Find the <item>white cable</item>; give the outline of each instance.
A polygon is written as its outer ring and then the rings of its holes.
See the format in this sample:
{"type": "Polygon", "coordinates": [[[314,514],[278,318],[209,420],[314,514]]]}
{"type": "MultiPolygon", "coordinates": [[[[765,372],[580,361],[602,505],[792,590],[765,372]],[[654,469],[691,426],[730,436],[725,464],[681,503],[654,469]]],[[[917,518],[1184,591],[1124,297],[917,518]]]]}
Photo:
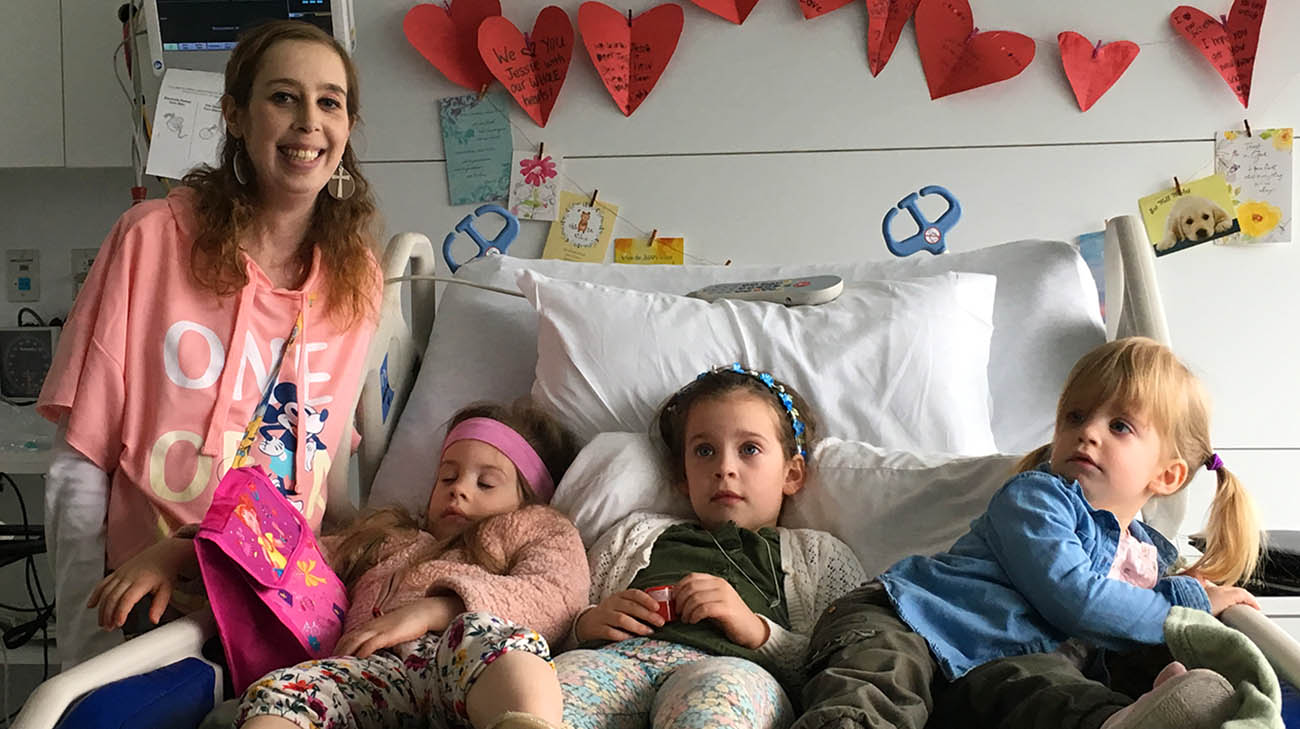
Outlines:
{"type": "Polygon", "coordinates": [[[426,275],[409,275],[385,279],[384,284],[412,281],[432,281],[451,284],[458,284],[525,299],[525,294],[512,290],[444,276],[426,275]]]}

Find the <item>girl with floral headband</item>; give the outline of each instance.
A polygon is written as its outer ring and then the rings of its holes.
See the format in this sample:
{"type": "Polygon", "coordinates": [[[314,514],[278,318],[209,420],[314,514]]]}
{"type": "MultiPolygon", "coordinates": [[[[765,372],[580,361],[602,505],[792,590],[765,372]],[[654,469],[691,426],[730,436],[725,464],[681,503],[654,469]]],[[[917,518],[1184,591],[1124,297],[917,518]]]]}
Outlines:
{"type": "Polygon", "coordinates": [[[1133,700],[1146,686],[1124,692],[1098,668],[1099,649],[1165,656],[1164,624],[1174,605],[1218,614],[1236,603],[1259,607],[1248,591],[1231,585],[1250,575],[1258,558],[1260,535],[1249,495],[1210,447],[1208,406],[1201,384],[1168,348],[1144,337],[1112,341],[1085,355],[1071,371],[1059,401],[1053,442],[1026,456],[1018,473],[993,496],[987,510],[946,553],[906,558],[828,609],[813,633],[800,729],[965,726],[1086,729],[1218,728],[1234,707],[1234,689],[1217,673],[1170,663],[1155,679],[1155,688],[1133,700]],[[1178,552],[1169,541],[1137,518],[1150,498],[1179,492],[1201,465],[1215,472],[1217,487],[1207,526],[1208,545],[1204,555],[1183,574],[1169,574],[1178,552]]]}
{"type": "Polygon", "coordinates": [[[675,484],[693,508],[697,521],[639,512],[626,517],[601,536],[590,551],[593,602],[573,623],[573,638],[584,648],[563,653],[555,660],[564,694],[565,724],[572,729],[642,726],[696,729],[723,727],[788,727],[801,683],[799,673],[813,623],[822,610],[865,580],[861,565],[848,547],[826,532],[777,528],[784,499],[802,489],[808,475],[807,446],[816,433],[809,407],[796,392],[770,375],[735,365],[706,372],[666,401],[657,420],[675,484]]]}

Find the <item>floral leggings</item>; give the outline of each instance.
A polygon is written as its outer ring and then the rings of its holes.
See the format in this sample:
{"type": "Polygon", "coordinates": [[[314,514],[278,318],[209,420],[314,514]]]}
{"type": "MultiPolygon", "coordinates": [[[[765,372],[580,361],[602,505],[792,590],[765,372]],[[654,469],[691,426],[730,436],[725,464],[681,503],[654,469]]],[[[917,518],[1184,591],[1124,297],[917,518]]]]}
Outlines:
{"type": "Polygon", "coordinates": [[[751,661],[732,657],[717,657],[691,647],[644,638],[632,638],[594,650],[575,650],[560,654],[554,661],[563,692],[565,725],[570,729],[692,729],[740,727],[758,729],[785,729],[794,719],[792,706],[778,682],[764,669],[751,661]]]}
{"type": "Polygon", "coordinates": [[[548,643],[537,633],[479,611],[459,615],[441,635],[429,633],[416,640],[377,652],[364,659],[347,656],[305,662],[290,668],[277,670],[250,686],[241,698],[237,726],[258,715],[283,716],[303,729],[459,729],[471,727],[466,714],[466,696],[484,668],[509,651],[526,651],[550,660],[548,643]]]}

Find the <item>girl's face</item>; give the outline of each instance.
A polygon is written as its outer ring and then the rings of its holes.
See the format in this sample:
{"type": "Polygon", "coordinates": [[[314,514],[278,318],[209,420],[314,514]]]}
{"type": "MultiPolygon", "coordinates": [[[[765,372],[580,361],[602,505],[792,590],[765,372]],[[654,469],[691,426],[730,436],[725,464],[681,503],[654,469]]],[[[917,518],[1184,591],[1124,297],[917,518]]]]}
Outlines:
{"type": "Polygon", "coordinates": [[[241,137],[263,195],[285,202],[313,203],[339,164],[350,135],[351,125],[347,109],[347,77],[343,61],[333,49],[316,42],[287,39],[274,44],[265,52],[254,80],[247,109],[226,108],[226,118],[230,135],[241,137]]]}
{"type": "Polygon", "coordinates": [[[445,450],[438,468],[437,478],[426,515],[428,530],[439,540],[457,536],[474,523],[488,517],[514,511],[524,505],[515,465],[497,448],[481,441],[467,439],[455,442],[445,450]]]}
{"type": "Polygon", "coordinates": [[[1123,407],[1120,403],[1108,402],[1089,414],[1078,410],[1067,411],[1058,421],[1052,445],[1051,470],[1068,480],[1077,480],[1093,508],[1109,510],[1125,528],[1152,496],[1174,493],[1180,488],[1187,475],[1187,466],[1182,460],[1168,455],[1160,433],[1144,412],[1123,407]]]}
{"type": "Polygon", "coordinates": [[[755,529],[776,524],[785,496],[797,493],[804,483],[805,465],[802,455],[787,459],[781,439],[782,429],[791,427],[766,399],[745,391],[738,391],[696,402],[687,416],[684,430],[686,490],[695,513],[704,526],[710,528],[732,521],[744,528],[755,529]]]}

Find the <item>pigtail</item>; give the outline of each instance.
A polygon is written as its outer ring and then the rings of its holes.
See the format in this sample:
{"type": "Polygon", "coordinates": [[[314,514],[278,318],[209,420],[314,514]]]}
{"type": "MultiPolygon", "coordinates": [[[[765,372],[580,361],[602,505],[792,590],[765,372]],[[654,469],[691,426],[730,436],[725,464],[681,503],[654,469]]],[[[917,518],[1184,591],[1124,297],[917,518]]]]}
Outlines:
{"type": "Polygon", "coordinates": [[[1018,474],[1033,470],[1050,459],[1051,453],[1051,444],[1049,443],[1034,450],[1025,455],[1016,465],[1014,473],[1018,474]]]}
{"type": "Polygon", "coordinates": [[[1244,581],[1254,573],[1260,555],[1261,534],[1253,501],[1239,479],[1224,466],[1217,469],[1217,487],[1205,532],[1207,544],[1203,555],[1188,571],[1219,585],[1231,585],[1244,581]]]}

